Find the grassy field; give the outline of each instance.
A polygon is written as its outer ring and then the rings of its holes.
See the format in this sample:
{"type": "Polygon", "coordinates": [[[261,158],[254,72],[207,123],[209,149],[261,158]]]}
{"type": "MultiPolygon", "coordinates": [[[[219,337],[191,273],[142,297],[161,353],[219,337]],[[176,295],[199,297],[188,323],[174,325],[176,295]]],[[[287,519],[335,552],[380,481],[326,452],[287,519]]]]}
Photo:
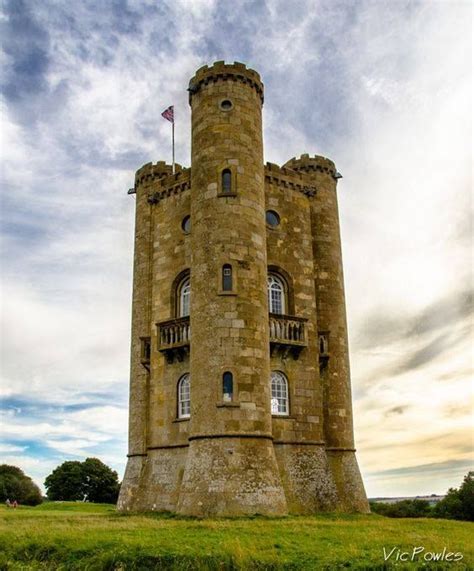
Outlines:
{"type": "Polygon", "coordinates": [[[380,516],[322,515],[309,517],[217,519],[205,520],[174,517],[166,514],[122,515],[116,513],[113,506],[70,503],[47,503],[33,508],[21,507],[16,510],[0,507],[0,570],[50,569],[79,570],[141,570],[152,569],[201,570],[256,570],[393,569],[472,569],[474,565],[473,541],[474,523],[427,519],[391,519],[380,516]],[[421,553],[416,563],[403,563],[395,560],[396,550],[388,563],[384,563],[384,547],[388,552],[394,547],[411,553],[416,546],[423,546],[427,552],[441,552],[445,546],[448,551],[463,553],[463,560],[457,563],[434,563],[424,561],[421,553]]]}

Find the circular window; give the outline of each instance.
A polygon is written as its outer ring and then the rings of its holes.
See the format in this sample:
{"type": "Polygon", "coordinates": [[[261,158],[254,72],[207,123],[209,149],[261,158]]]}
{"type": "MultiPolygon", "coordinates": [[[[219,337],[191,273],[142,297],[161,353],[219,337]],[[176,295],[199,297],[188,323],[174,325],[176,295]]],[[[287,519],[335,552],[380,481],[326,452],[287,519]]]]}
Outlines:
{"type": "Polygon", "coordinates": [[[269,226],[274,227],[278,226],[280,223],[280,217],[275,211],[269,210],[267,211],[266,212],[266,222],[269,226]]]}
{"type": "Polygon", "coordinates": [[[189,234],[191,229],[191,219],[190,214],[183,219],[181,226],[183,231],[187,234],[189,234]]]}
{"type": "Polygon", "coordinates": [[[224,111],[228,111],[232,109],[233,107],[232,101],[228,99],[225,99],[220,102],[220,109],[224,111]]]}

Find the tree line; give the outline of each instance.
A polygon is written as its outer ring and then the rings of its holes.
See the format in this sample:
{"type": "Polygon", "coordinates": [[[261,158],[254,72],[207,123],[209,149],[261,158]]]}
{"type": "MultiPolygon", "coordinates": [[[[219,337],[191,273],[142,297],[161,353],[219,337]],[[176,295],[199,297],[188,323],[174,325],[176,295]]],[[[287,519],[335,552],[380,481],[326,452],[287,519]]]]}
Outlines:
{"type": "Polygon", "coordinates": [[[459,488],[450,488],[443,499],[432,506],[427,501],[416,499],[403,500],[395,503],[371,502],[370,505],[372,512],[389,517],[398,518],[406,518],[429,517],[470,521],[474,521],[474,472],[469,472],[464,478],[463,482],[459,488]]]}
{"type": "MultiPolygon", "coordinates": [[[[120,487],[117,473],[97,458],[88,458],[82,462],[78,461],[67,461],[56,468],[46,478],[44,484],[46,491],[46,498],[51,501],[84,501],[96,503],[116,503],[120,487]]],[[[39,487],[19,467],[2,464],[0,468],[0,502],[4,503],[8,500],[11,502],[15,501],[22,505],[28,505],[32,506],[40,504],[43,500],[39,487]]]]}
{"type": "MultiPolygon", "coordinates": [[[[45,480],[46,498],[51,501],[84,501],[96,503],[116,503],[120,487],[117,473],[97,458],[88,458],[83,461],[66,461],[52,471],[45,480]]],[[[383,516],[405,518],[428,517],[474,521],[474,472],[468,472],[459,488],[450,488],[443,500],[432,506],[426,501],[417,499],[405,500],[391,504],[379,502],[370,502],[371,511],[383,516]]],[[[2,464],[0,468],[0,502],[15,501],[22,505],[38,505],[44,500],[37,485],[19,467],[2,464]]]]}

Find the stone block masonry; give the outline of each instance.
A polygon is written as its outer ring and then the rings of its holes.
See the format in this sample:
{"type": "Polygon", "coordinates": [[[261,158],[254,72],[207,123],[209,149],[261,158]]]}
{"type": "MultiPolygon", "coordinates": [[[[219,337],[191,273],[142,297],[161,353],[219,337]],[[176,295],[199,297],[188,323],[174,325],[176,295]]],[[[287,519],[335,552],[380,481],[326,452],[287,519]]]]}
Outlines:
{"type": "Polygon", "coordinates": [[[165,510],[195,516],[306,513],[325,511],[368,512],[368,505],[354,450],[345,302],[334,162],[326,158],[303,155],[280,166],[263,162],[262,112],[264,89],[259,74],[240,63],[219,62],[199,69],[188,85],[192,119],[192,168],[177,166],[175,174],[165,162],[144,165],[135,175],[136,211],[130,397],[129,458],[118,503],[119,511],[165,510]]]}

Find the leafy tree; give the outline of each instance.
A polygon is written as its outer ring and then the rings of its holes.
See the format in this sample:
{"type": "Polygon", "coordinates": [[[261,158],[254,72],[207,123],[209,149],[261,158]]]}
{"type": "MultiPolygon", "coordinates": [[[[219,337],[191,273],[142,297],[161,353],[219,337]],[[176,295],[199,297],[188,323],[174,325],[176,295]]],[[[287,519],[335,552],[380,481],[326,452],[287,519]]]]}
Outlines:
{"type": "Polygon", "coordinates": [[[104,464],[98,458],[87,458],[83,464],[83,472],[85,476],[85,482],[84,487],[86,495],[88,501],[98,503],[115,503],[118,497],[119,485],[117,473],[104,464]]]}
{"type": "Polygon", "coordinates": [[[462,504],[462,517],[461,519],[469,521],[474,521],[474,472],[469,472],[464,478],[463,482],[459,490],[459,496],[461,500],[462,504]]]}
{"type": "Polygon", "coordinates": [[[42,503],[42,495],[37,485],[18,467],[4,464],[0,465],[0,500],[3,504],[8,498],[12,502],[16,500],[19,504],[31,505],[33,506],[42,503]]]}
{"type": "Polygon", "coordinates": [[[118,497],[119,485],[117,473],[96,458],[87,458],[84,462],[74,461],[67,461],[59,466],[46,478],[45,483],[48,499],[53,500],[73,501],[75,500],[88,501],[96,503],[115,503],[118,497]]]}
{"type": "Polygon", "coordinates": [[[437,504],[434,509],[434,516],[441,518],[474,521],[474,472],[469,472],[465,477],[459,489],[453,488],[449,489],[444,499],[437,504]]]}
{"type": "Polygon", "coordinates": [[[82,463],[78,461],[67,461],[62,464],[53,470],[51,474],[46,477],[44,485],[47,490],[47,498],[54,501],[72,501],[85,499],[84,479],[82,463]]]}

